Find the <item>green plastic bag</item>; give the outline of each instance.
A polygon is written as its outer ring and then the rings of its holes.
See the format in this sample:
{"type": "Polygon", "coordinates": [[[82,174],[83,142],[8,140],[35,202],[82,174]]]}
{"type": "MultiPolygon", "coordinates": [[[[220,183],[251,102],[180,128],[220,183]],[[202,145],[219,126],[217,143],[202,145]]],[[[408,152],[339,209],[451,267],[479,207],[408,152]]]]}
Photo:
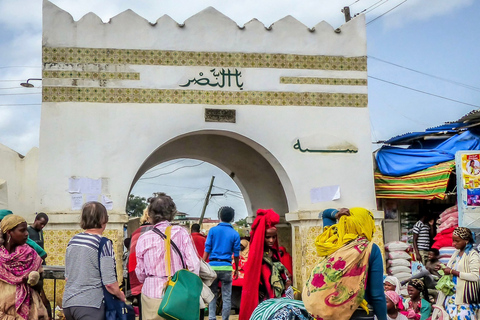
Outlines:
{"type": "Polygon", "coordinates": [[[167,320],[198,320],[200,316],[200,297],[203,286],[203,284],[199,276],[187,270],[181,254],[174,244],[174,247],[180,255],[184,269],[179,270],[170,278],[171,272],[171,268],[170,264],[171,260],[170,253],[171,225],[165,230],[166,237],[165,241],[166,257],[165,261],[167,273],[169,277],[162,301],[158,310],[158,315],[167,320]]]}
{"type": "Polygon", "coordinates": [[[434,287],[438,290],[442,292],[447,296],[448,296],[452,295],[455,291],[455,285],[452,280],[452,276],[450,275],[445,275],[442,269],[438,271],[442,276],[437,283],[438,284],[434,287]]]}

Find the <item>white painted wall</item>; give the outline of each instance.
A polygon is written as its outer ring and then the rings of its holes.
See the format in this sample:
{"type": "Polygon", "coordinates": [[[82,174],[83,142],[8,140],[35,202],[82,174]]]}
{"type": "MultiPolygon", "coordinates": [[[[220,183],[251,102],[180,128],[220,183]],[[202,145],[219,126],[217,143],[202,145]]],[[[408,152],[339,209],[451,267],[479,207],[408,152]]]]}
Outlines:
{"type": "Polygon", "coordinates": [[[23,216],[28,222],[33,221],[35,214],[35,197],[37,185],[38,157],[38,148],[32,148],[25,157],[3,145],[0,144],[0,181],[4,180],[5,184],[0,187],[0,209],[9,209],[14,213],[23,216]]]}
{"type": "MultiPolygon", "coordinates": [[[[371,209],[375,208],[369,113],[368,108],[350,108],[279,106],[215,106],[215,108],[232,108],[237,110],[237,123],[213,123],[204,121],[204,105],[160,104],[48,103],[42,103],[37,203],[35,209],[50,212],[71,213],[68,189],[68,177],[75,176],[108,179],[108,192],[112,198],[115,212],[123,212],[127,195],[137,171],[148,156],[159,147],[180,135],[209,130],[245,137],[245,141],[254,141],[253,147],[262,146],[276,162],[271,162],[285,188],[290,212],[306,211],[314,213],[329,207],[363,206],[371,209]],[[358,154],[315,154],[301,153],[292,147],[298,138],[304,147],[313,149],[348,143],[358,148],[358,154]],[[310,203],[310,189],[330,185],[341,185],[341,198],[335,202],[310,203]]],[[[274,24],[272,30],[266,30],[262,24],[254,20],[241,29],[230,19],[209,8],[188,19],[183,28],[165,15],[153,26],[131,11],[123,12],[104,25],[94,14],[88,14],[76,23],[67,13],[44,0],[43,45],[48,47],[65,46],[78,47],[243,52],[259,52],[354,56],[366,56],[365,16],[357,17],[340,28],[341,32],[337,33],[325,22],[318,23],[314,32],[289,16],[274,24]]],[[[143,74],[139,87],[163,89],[162,83],[153,81],[155,72],[143,74]]],[[[261,77],[251,76],[256,70],[248,70],[243,79],[251,88],[266,86],[261,77]]],[[[116,81],[109,85],[116,87],[132,87],[132,81],[116,81]]],[[[43,85],[65,85],[65,81],[45,79],[43,85]]],[[[125,65],[127,70],[138,70],[151,67],[125,65]]],[[[366,87],[350,88],[348,92],[366,92],[366,87]]],[[[330,90],[320,85],[313,90],[321,91],[330,90]]],[[[366,72],[358,72],[358,77],[367,78],[366,72]]],[[[290,85],[289,91],[304,90],[290,85]]],[[[285,90],[280,83],[273,90],[285,90]]],[[[263,69],[263,73],[279,71],[263,69]]],[[[286,70],[293,74],[299,70],[286,70]]],[[[192,68],[193,73],[199,70],[192,68]]]]}

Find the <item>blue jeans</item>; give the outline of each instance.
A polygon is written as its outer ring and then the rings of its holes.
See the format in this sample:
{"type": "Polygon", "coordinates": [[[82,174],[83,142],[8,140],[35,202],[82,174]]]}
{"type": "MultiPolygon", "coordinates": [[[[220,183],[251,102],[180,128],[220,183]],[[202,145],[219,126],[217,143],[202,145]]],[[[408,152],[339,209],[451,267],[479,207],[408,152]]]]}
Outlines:
{"type": "Polygon", "coordinates": [[[222,296],[223,301],[222,316],[222,320],[228,320],[229,318],[231,307],[232,278],[232,271],[216,271],[217,277],[214,281],[210,287],[211,291],[215,295],[214,299],[210,303],[208,308],[209,310],[209,320],[216,320],[216,303],[218,295],[218,283],[221,282],[222,296]]]}

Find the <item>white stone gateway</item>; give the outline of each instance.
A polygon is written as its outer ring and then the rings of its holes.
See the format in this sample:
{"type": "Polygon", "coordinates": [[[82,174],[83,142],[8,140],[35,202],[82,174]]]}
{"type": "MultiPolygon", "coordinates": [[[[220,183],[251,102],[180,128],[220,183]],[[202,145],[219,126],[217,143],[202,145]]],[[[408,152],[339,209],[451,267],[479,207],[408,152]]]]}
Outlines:
{"type": "MultiPolygon", "coordinates": [[[[359,206],[375,211],[375,200],[369,112],[367,104],[367,61],[365,16],[359,15],[336,30],[323,21],[310,29],[289,15],[267,28],[255,18],[242,27],[213,8],[207,8],[180,24],[164,15],[152,24],[129,9],[105,23],[92,12],[75,22],[70,14],[48,1],[43,2],[43,91],[37,183],[34,190],[28,185],[23,192],[34,194],[35,204],[24,204],[51,217],[47,238],[62,239],[46,247],[60,256],[69,238],[65,230],[78,230],[79,205],[90,199],[105,200],[109,206],[111,235],[120,246],[122,224],[126,221],[125,206],[129,191],[142,175],[155,165],[177,158],[194,158],[210,162],[228,173],[240,188],[251,216],[260,208],[272,208],[291,224],[281,232],[281,237],[293,251],[297,286],[301,285],[315,260],[314,238],[322,231],[318,213],[327,208],[359,206]]],[[[63,257],[55,258],[51,264],[61,264],[63,257]]],[[[9,198],[10,204],[18,207],[15,198],[9,198]]]]}

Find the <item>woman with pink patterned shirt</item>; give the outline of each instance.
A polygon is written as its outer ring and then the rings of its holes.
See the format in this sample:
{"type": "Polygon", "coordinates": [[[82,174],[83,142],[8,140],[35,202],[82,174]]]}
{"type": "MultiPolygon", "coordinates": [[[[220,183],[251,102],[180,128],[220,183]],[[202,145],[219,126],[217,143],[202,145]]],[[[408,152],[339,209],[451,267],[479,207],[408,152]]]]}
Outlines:
{"type": "MultiPolygon", "coordinates": [[[[200,261],[192,240],[188,232],[185,228],[170,223],[177,212],[176,206],[171,197],[161,192],[157,197],[149,199],[149,205],[148,210],[150,219],[155,228],[141,235],[137,243],[136,249],[137,265],[135,271],[139,281],[143,283],[141,300],[142,306],[142,320],[162,319],[157,313],[163,297],[163,289],[168,277],[165,267],[165,243],[159,232],[164,234],[167,227],[171,226],[171,241],[178,247],[189,270],[198,275],[200,267],[200,261]]],[[[183,268],[180,256],[173,251],[171,252],[171,275],[183,268]]]]}

